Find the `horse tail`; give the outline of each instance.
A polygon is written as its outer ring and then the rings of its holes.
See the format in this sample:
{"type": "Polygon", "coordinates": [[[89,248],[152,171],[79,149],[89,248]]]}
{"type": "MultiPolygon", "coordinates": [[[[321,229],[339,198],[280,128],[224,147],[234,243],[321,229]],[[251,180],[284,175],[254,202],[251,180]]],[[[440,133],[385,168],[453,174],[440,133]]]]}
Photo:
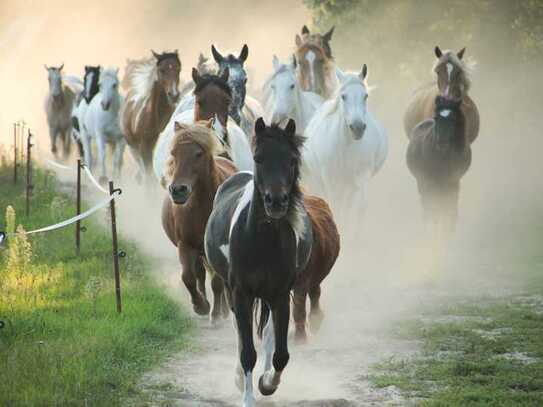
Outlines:
{"type": "Polygon", "coordinates": [[[263,331],[270,317],[270,309],[266,302],[262,300],[255,300],[255,321],[257,318],[259,307],[260,309],[260,314],[259,319],[255,322],[257,322],[257,334],[259,339],[262,339],[263,335],[263,331]]]}

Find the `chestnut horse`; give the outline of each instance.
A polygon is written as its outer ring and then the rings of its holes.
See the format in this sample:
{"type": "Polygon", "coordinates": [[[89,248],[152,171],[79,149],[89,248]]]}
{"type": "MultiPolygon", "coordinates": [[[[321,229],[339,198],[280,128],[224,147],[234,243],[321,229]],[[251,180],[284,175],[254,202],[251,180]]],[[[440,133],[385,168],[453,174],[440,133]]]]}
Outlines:
{"type": "Polygon", "coordinates": [[[217,193],[205,233],[205,251],[209,264],[225,281],[235,316],[239,353],[236,382],[243,392],[243,407],[254,407],[253,372],[257,358],[253,337],[253,310],[257,300],[261,301],[261,312],[258,332],[264,334],[265,362],[264,372],[259,381],[259,390],[264,395],[271,395],[277,390],[283,371],[289,360],[287,339],[290,316],[290,294],[292,290],[299,293],[294,309],[297,328],[302,326],[305,309],[305,294],[301,302],[302,293],[309,289],[311,299],[315,299],[314,317],[319,318],[318,298],[320,282],[331,270],[339,251],[339,237],[330,211],[325,202],[318,198],[304,198],[299,184],[303,137],[297,136],[294,119],[289,120],[284,130],[277,125],[267,126],[261,117],[255,123],[254,150],[255,172],[238,172],[222,184],[217,193]]]}
{"type": "MultiPolygon", "coordinates": [[[[197,314],[207,315],[211,309],[206,296],[204,259],[204,234],[207,221],[212,209],[214,197],[219,186],[226,178],[236,172],[234,165],[228,160],[216,157],[223,149],[207,123],[203,122],[188,125],[175,122],[175,136],[172,142],[167,165],[166,182],[169,195],[164,200],[162,211],[162,221],[164,230],[171,241],[176,247],[182,268],[182,279],[190,294],[194,310],[197,314]]],[[[211,314],[212,323],[217,322],[222,315],[227,316],[229,312],[223,292],[224,286],[222,279],[218,274],[212,274],[211,285],[213,293],[213,308],[211,314]]]]}
{"type": "Polygon", "coordinates": [[[326,34],[311,34],[308,28],[304,25],[302,29],[302,36],[296,35],[295,39],[296,47],[295,55],[298,67],[298,80],[303,90],[316,93],[325,99],[331,97],[338,85],[335,73],[335,65],[332,54],[330,43],[334,30],[334,26],[326,34]]]}
{"type": "Polygon", "coordinates": [[[181,67],[178,52],[157,54],[153,50],[153,58],[132,61],[128,61],[122,86],[128,91],[120,112],[121,130],[138,165],[138,179],[150,173],[152,169],[152,153],[159,134],[163,130],[175,108],[179,95],[179,78],[181,67]]]}
{"type": "Polygon", "coordinates": [[[452,100],[438,95],[434,103],[435,107],[433,118],[420,123],[412,131],[407,152],[407,165],[412,174],[416,178],[423,208],[425,220],[433,226],[438,238],[445,237],[442,233],[449,234],[453,231],[457,220],[460,180],[470,167],[472,157],[466,125],[466,118],[462,109],[462,101],[458,99],[452,100]]]}
{"type": "Polygon", "coordinates": [[[462,113],[465,119],[465,123],[467,138],[470,145],[477,137],[479,131],[480,121],[478,109],[475,103],[468,95],[471,85],[470,74],[472,67],[467,63],[463,59],[465,48],[456,53],[449,50],[443,51],[436,45],[435,52],[437,60],[434,65],[433,70],[437,76],[437,87],[434,86],[435,82],[416,91],[412,100],[404,116],[404,128],[407,136],[410,137],[414,127],[425,120],[432,119],[436,108],[435,101],[438,95],[450,100],[460,100],[462,113]]]}

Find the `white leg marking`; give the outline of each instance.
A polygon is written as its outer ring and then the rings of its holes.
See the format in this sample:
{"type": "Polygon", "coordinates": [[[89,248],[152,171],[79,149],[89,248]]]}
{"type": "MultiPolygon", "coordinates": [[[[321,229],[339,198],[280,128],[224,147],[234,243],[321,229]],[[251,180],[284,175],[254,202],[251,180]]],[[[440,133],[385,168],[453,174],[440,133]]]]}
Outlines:
{"type": "Polygon", "coordinates": [[[229,245],[227,244],[223,245],[222,244],[219,248],[220,250],[223,254],[227,261],[228,263],[229,261],[229,245]]]}
{"type": "Polygon", "coordinates": [[[270,315],[269,319],[264,329],[263,336],[263,345],[265,353],[265,365],[264,370],[265,372],[269,371],[272,367],[272,361],[273,355],[275,348],[275,337],[273,319],[271,315],[270,315]]]}
{"type": "Polygon", "coordinates": [[[243,406],[244,407],[255,407],[256,405],[256,401],[254,396],[253,385],[253,377],[252,372],[245,373],[244,382],[243,406]]]}

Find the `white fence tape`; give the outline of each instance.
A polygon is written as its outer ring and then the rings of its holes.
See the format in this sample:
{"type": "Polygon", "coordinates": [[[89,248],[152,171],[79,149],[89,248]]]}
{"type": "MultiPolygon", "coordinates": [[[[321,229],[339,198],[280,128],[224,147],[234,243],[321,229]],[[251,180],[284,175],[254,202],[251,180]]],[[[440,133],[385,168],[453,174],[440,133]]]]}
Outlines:
{"type": "Polygon", "coordinates": [[[91,172],[86,165],[83,165],[83,168],[85,172],[90,179],[94,186],[102,192],[106,194],[109,194],[109,191],[108,191],[100,185],[98,181],[96,180],[91,172]]]}
{"type": "MultiPolygon", "coordinates": [[[[109,194],[109,191],[104,188],[100,184],[93,175],[92,173],[86,165],[82,164],[82,166],[86,174],[96,188],[105,194],[109,194]]],[[[76,171],[78,167],[73,167],[67,166],[51,160],[49,159],[45,159],[45,162],[51,166],[58,169],[65,170],[76,171]]]]}
{"type": "Polygon", "coordinates": [[[56,162],[49,159],[45,159],[45,162],[51,166],[59,169],[66,170],[75,170],[75,168],[67,166],[64,165],[56,162]]]}
{"type": "MultiPolygon", "coordinates": [[[[24,232],[25,235],[47,232],[65,227],[74,223],[78,221],[88,217],[98,210],[106,206],[121,193],[120,190],[116,190],[115,192],[106,199],[105,199],[86,211],[76,216],[56,224],[34,230],[24,232]]],[[[4,237],[17,235],[17,233],[6,233],[0,232],[0,245],[4,237]]]]}

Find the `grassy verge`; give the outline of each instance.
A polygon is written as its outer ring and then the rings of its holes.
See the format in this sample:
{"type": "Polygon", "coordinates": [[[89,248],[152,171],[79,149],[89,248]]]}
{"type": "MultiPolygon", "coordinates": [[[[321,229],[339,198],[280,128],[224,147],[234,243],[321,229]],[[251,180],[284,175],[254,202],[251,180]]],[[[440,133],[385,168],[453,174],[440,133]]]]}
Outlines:
{"type": "MultiPolygon", "coordinates": [[[[91,219],[84,222],[87,230],[82,236],[82,248],[80,257],[75,256],[74,226],[29,238],[30,248],[21,241],[14,252],[15,239],[11,239],[8,247],[0,250],[0,319],[7,323],[0,331],[0,406],[118,406],[125,396],[135,391],[135,381],[139,375],[170,352],[181,348],[187,339],[190,323],[179,307],[155,286],[146,272],[151,265],[149,260],[139,254],[136,245],[121,238],[120,245],[129,255],[121,263],[123,304],[123,315],[116,314],[114,296],[110,233],[91,219]]],[[[10,167],[0,167],[0,230],[6,229],[5,208],[12,204],[16,213],[16,224],[23,224],[26,230],[55,223],[74,215],[74,198],[59,192],[55,179],[49,175],[46,186],[43,172],[37,170],[31,216],[24,217],[24,193],[21,180],[17,186],[12,185],[10,167]]],[[[104,209],[93,216],[106,216],[104,209]]]]}
{"type": "MultiPolygon", "coordinates": [[[[506,295],[480,298],[459,299],[432,309],[423,309],[416,319],[401,322],[395,328],[395,335],[401,338],[420,341],[422,349],[420,355],[407,359],[391,359],[376,365],[371,379],[377,387],[396,386],[419,405],[428,406],[542,406],[543,401],[543,257],[539,250],[529,254],[524,251],[516,261],[515,274],[510,276],[510,281],[519,280],[525,282],[524,287],[506,295]]],[[[532,244],[540,245],[541,239],[539,234],[532,239],[532,244]]]]}

